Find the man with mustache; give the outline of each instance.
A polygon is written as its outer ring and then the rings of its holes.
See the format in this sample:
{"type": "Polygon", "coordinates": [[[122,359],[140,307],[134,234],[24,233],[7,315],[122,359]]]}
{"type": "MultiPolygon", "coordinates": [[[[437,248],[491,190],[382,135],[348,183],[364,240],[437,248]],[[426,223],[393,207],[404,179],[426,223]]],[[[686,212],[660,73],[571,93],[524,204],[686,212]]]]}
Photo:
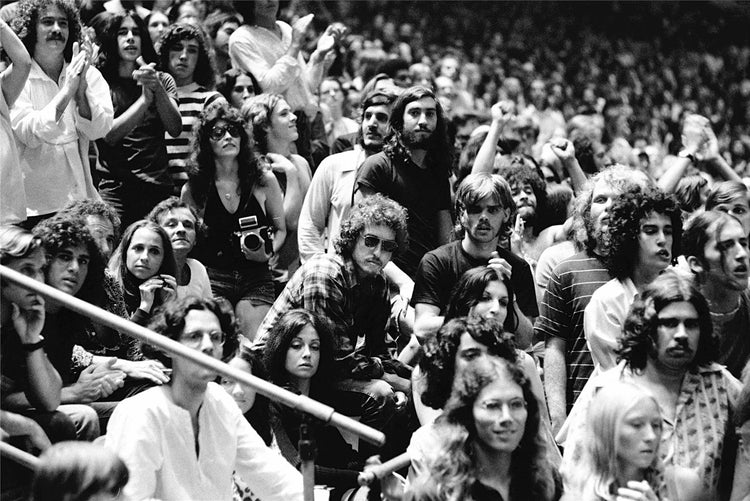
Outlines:
{"type": "Polygon", "coordinates": [[[717,211],[707,211],[694,216],[687,222],[681,243],[688,265],[694,276],[698,287],[708,302],[714,333],[719,343],[717,362],[725,365],[734,376],[739,378],[743,369],[750,359],[750,292],[748,288],[749,261],[748,254],[748,239],[740,221],[729,214],[717,211]]]}
{"type": "Polygon", "coordinates": [[[92,66],[92,45],[81,37],[81,26],[77,10],[71,0],[23,0],[20,4],[13,26],[32,57],[32,65],[28,79],[11,112],[11,122],[18,144],[27,200],[27,227],[32,227],[40,220],[51,216],[62,208],[70,200],[84,198],[100,198],[93,184],[88,158],[89,142],[102,137],[112,128],[113,106],[107,84],[97,69],[92,66]]]}
{"type": "Polygon", "coordinates": [[[354,149],[332,155],[323,160],[315,172],[305,197],[298,224],[298,241],[300,257],[303,263],[318,252],[334,252],[333,244],[338,233],[341,222],[350,214],[352,203],[352,193],[357,172],[365,160],[382,150],[387,129],[391,106],[397,96],[389,90],[375,90],[365,97],[362,107],[362,119],[354,149]]]}
{"type": "Polygon", "coordinates": [[[652,282],[635,301],[629,311],[617,351],[620,362],[614,367],[591,379],[577,401],[566,423],[568,432],[564,447],[562,470],[584,467],[581,463],[582,446],[591,434],[585,425],[589,402],[598,389],[614,381],[626,381],[648,390],[658,402],[663,418],[659,454],[667,467],[678,466],[693,469],[703,481],[704,496],[699,499],[728,499],[731,486],[731,462],[734,457],[736,439],[731,431],[734,425],[732,418],[741,387],[740,382],[723,366],[717,363],[717,347],[713,336],[709,308],[705,298],[692,284],[691,280],[667,270],[652,282]]]}
{"type": "Polygon", "coordinates": [[[517,342],[522,347],[528,346],[532,333],[532,319],[538,315],[533,279],[529,264],[517,255],[501,247],[499,241],[511,231],[516,209],[508,183],[499,175],[486,173],[470,174],[463,180],[456,193],[455,209],[458,233],[463,235],[460,239],[441,246],[425,254],[420,263],[416,276],[412,303],[415,308],[415,333],[420,340],[436,332],[443,325],[443,316],[453,287],[465,271],[477,266],[491,266],[501,274],[510,277],[516,300],[514,306],[519,323],[516,330],[517,342]]]}
{"type": "Polygon", "coordinates": [[[390,313],[388,285],[383,270],[392,257],[405,249],[407,236],[406,210],[397,203],[379,194],[362,200],[342,223],[335,244],[336,253],[319,253],[310,258],[297,270],[273,305],[261,324],[253,344],[253,350],[262,350],[269,334],[278,319],[287,311],[298,308],[316,312],[331,322],[336,339],[335,370],[339,381],[333,382],[337,390],[335,407],[345,414],[361,416],[360,421],[383,431],[394,414],[398,397],[401,404],[410,388],[410,369],[392,358],[385,340],[386,326],[390,313]]]}

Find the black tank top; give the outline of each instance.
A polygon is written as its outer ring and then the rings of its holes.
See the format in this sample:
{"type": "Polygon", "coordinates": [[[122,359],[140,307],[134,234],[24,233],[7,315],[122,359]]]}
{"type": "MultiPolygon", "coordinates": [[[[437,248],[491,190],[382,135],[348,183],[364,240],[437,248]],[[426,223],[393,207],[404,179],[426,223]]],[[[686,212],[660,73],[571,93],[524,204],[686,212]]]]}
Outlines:
{"type": "Polygon", "coordinates": [[[224,270],[268,269],[268,262],[257,262],[246,259],[240,247],[239,239],[234,233],[240,231],[239,219],[244,217],[255,216],[260,227],[266,227],[271,226],[269,220],[257,199],[251,192],[241,194],[239,206],[235,213],[230,213],[223,204],[214,184],[209,191],[206,202],[204,215],[205,235],[199,242],[194,252],[195,257],[207,267],[224,270]]]}

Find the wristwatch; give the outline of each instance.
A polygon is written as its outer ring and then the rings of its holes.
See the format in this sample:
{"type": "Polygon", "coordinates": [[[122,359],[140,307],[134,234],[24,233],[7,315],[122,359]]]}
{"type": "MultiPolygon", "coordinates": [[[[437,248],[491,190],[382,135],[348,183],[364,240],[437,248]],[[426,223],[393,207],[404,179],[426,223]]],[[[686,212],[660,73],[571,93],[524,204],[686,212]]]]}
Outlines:
{"type": "Polygon", "coordinates": [[[43,347],[45,343],[45,339],[42,337],[38,342],[32,343],[24,343],[21,345],[24,351],[28,353],[34,352],[35,351],[43,347]]]}
{"type": "Polygon", "coordinates": [[[696,163],[696,158],[695,154],[690,152],[687,150],[682,150],[678,153],[678,157],[684,158],[688,158],[692,163],[696,163]]]}

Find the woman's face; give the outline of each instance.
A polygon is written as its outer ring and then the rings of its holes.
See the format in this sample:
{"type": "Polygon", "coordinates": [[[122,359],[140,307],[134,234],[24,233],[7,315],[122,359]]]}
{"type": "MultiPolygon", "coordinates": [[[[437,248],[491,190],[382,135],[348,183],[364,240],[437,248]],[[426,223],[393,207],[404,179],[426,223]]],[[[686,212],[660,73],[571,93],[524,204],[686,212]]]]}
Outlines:
{"type": "Polygon", "coordinates": [[[239,110],[246,101],[255,96],[255,92],[251,78],[245,74],[240,74],[237,78],[234,85],[231,90],[230,97],[231,105],[239,110]]]}
{"type": "Polygon", "coordinates": [[[616,437],[617,457],[621,469],[632,468],[645,469],[652,464],[657,454],[662,432],[662,417],[657,403],[651,398],[643,398],[624,415],[616,437]]]}
{"type": "Polygon", "coordinates": [[[484,387],[480,392],[473,406],[473,414],[479,445],[496,452],[502,452],[510,454],[517,448],[524,434],[528,413],[522,389],[512,378],[507,369],[503,369],[496,380],[484,387]]]}
{"type": "Polygon", "coordinates": [[[162,240],[159,234],[152,230],[147,228],[138,228],[133,235],[126,251],[126,266],[129,272],[140,280],[146,280],[157,274],[161,267],[164,257],[164,250],[162,240]]]}
{"type": "Polygon", "coordinates": [[[148,24],[148,30],[152,43],[155,47],[163,32],[169,25],[169,20],[165,14],[159,11],[152,11],[148,24]]]}
{"type": "Polygon", "coordinates": [[[468,366],[475,361],[486,356],[488,352],[487,346],[474,339],[468,332],[465,332],[461,335],[455,357],[455,374],[458,374],[468,366]]]}
{"type": "Polygon", "coordinates": [[[121,61],[128,62],[135,62],[137,58],[141,56],[141,39],[137,24],[131,17],[127,17],[122,20],[117,33],[117,41],[118,53],[121,61]]]}
{"type": "Polygon", "coordinates": [[[470,309],[469,314],[470,317],[492,318],[502,324],[505,320],[507,316],[509,304],[509,297],[508,290],[504,282],[498,280],[494,280],[488,283],[480,299],[475,306],[470,309]]]}
{"type": "MultiPolygon", "coordinates": [[[[243,414],[247,413],[253,406],[256,396],[256,392],[251,388],[226,378],[222,378],[222,386],[232,397],[235,401],[243,414]]],[[[228,364],[229,366],[252,375],[251,365],[245,360],[236,356],[228,364]]]]}
{"type": "Polygon", "coordinates": [[[273,135],[281,141],[285,141],[292,142],[297,140],[298,136],[296,125],[296,116],[292,111],[288,103],[281,99],[276,105],[271,114],[270,121],[269,135],[273,135]]]}
{"type": "Polygon", "coordinates": [[[224,120],[219,120],[209,127],[209,139],[213,153],[216,158],[234,158],[239,154],[240,148],[240,129],[237,125],[229,123],[224,120]]]}
{"type": "Polygon", "coordinates": [[[313,326],[308,324],[292,339],[286,355],[285,368],[291,380],[310,380],[317,372],[320,359],[320,338],[313,326]]]}

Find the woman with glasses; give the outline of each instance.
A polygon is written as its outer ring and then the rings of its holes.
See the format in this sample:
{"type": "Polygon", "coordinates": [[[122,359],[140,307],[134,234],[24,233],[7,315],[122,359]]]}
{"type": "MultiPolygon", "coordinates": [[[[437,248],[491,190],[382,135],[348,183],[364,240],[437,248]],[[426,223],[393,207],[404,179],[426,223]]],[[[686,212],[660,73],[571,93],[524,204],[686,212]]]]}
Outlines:
{"type": "MultiPolygon", "coordinates": [[[[215,383],[216,373],[197,364],[144,345],[144,352],[172,368],[172,378],[168,384],[150,389],[136,396],[123,400],[113,413],[105,440],[105,446],[119,455],[130,470],[130,479],[123,491],[128,500],[156,498],[164,501],[193,499],[232,500],[233,471],[264,501],[286,501],[302,499],[302,479],[300,474],[277,453],[268,448],[248,422],[231,396],[215,383]]],[[[155,331],[181,344],[218,360],[230,360],[238,345],[239,337],[231,307],[225,302],[191,297],[168,303],[150,326],[155,331]]]]}
{"type": "Polygon", "coordinates": [[[489,357],[477,361],[456,376],[452,392],[444,412],[435,424],[435,440],[431,446],[437,451],[427,460],[424,471],[417,477],[408,490],[406,499],[419,500],[472,500],[501,499],[507,501],[532,499],[538,501],[557,500],[561,495],[561,483],[558,475],[547,460],[545,447],[539,438],[540,417],[538,399],[532,394],[528,378],[517,364],[505,358],[489,357]]]}
{"type": "Polygon", "coordinates": [[[189,180],[183,188],[182,199],[202,216],[206,229],[205,238],[199,240],[193,252],[194,257],[206,266],[215,297],[224,297],[233,305],[243,335],[252,341],[257,329],[275,299],[273,282],[268,261],[280,248],[286,237],[286,226],[281,189],[274,175],[261,167],[250,145],[244,122],[234,108],[224,101],[210,105],[201,115],[190,163],[189,180]]]}

